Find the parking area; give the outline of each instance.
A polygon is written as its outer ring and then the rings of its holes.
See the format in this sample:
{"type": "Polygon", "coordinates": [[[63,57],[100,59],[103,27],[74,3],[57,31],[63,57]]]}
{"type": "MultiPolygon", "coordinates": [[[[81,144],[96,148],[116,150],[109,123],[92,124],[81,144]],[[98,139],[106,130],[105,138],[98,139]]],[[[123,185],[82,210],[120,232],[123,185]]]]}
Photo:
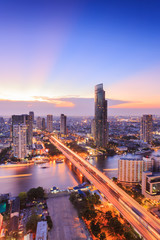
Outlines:
{"type": "Polygon", "coordinates": [[[60,239],[67,240],[80,240],[89,239],[89,235],[88,231],[85,227],[81,220],[79,219],[76,211],[71,203],[70,204],[69,196],[61,196],[54,198],[50,198],[47,200],[48,210],[50,215],[53,222],[53,227],[49,233],[49,240],[62,240],[60,239]]]}

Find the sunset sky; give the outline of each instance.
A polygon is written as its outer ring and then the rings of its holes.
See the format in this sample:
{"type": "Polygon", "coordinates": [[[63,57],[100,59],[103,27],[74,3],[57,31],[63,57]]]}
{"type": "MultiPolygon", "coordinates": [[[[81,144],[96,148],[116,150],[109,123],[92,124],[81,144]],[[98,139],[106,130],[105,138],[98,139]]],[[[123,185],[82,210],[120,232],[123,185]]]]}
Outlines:
{"type": "Polygon", "coordinates": [[[0,1],[0,115],[5,115],[25,113],[32,110],[38,115],[44,115],[48,113],[55,115],[62,113],[69,115],[94,115],[94,87],[96,84],[103,83],[106,94],[106,99],[109,99],[109,115],[140,115],[144,113],[160,114],[160,0],[119,0],[115,1],[87,0],[75,0],[55,1],[37,0],[9,1],[0,1]]]}

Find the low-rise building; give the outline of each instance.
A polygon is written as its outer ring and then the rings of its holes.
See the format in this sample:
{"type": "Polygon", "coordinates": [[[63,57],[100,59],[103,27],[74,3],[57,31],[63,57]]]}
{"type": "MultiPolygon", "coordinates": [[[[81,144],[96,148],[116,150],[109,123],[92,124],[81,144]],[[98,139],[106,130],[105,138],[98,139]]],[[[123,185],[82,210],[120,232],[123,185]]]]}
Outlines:
{"type": "Polygon", "coordinates": [[[36,240],[47,240],[48,230],[48,226],[46,221],[40,221],[42,222],[38,222],[37,226],[36,235],[36,240]]]}
{"type": "Polygon", "coordinates": [[[153,199],[157,199],[160,200],[160,173],[155,173],[148,171],[142,173],[142,193],[145,197],[153,199]]]}

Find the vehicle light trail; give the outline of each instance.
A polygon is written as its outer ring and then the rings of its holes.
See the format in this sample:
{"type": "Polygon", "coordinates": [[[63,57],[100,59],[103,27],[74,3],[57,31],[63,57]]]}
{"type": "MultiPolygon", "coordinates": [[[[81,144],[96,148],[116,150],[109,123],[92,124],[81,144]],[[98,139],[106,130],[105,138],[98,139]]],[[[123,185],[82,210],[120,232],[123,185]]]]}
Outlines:
{"type": "Polygon", "coordinates": [[[33,175],[31,174],[21,174],[17,175],[12,175],[4,176],[0,176],[0,179],[12,178],[23,177],[27,177],[33,175]]]}
{"type": "Polygon", "coordinates": [[[92,165],[77,154],[67,147],[60,141],[54,137],[49,137],[51,143],[55,145],[70,161],[74,166],[78,168],[83,175],[102,193],[103,193],[106,198],[113,204],[130,223],[145,239],[150,240],[160,240],[160,221],[152,215],[140,205],[136,201],[120,188],[110,179],[100,171],[92,165]]]}
{"type": "Polygon", "coordinates": [[[118,169],[119,168],[116,168],[112,169],[103,169],[103,171],[117,171],[118,169]]]}

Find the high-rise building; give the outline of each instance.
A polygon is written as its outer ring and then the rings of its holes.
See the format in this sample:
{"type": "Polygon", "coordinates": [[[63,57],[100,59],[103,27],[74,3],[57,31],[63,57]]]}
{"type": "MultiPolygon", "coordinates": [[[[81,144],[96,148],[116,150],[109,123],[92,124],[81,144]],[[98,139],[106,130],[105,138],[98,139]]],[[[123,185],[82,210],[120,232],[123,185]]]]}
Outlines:
{"type": "MultiPolygon", "coordinates": [[[[21,124],[25,124],[27,127],[27,146],[30,147],[32,146],[33,132],[33,125],[32,118],[31,116],[26,114],[21,114],[23,115],[12,115],[12,134],[13,132],[13,126],[16,125],[21,124]]],[[[12,135],[13,137],[13,134],[12,135]]]]}
{"type": "Polygon", "coordinates": [[[153,158],[153,171],[156,172],[160,172],[160,155],[156,154],[158,155],[154,155],[153,158]]]}
{"type": "Polygon", "coordinates": [[[42,118],[42,130],[45,130],[45,118],[42,118]]]}
{"type": "Polygon", "coordinates": [[[152,157],[143,157],[143,171],[153,171],[154,167],[154,158],[152,157]]]}
{"type": "Polygon", "coordinates": [[[95,119],[93,119],[91,123],[91,134],[94,139],[95,137],[95,119]]]}
{"type": "Polygon", "coordinates": [[[29,114],[32,118],[32,119],[34,125],[34,112],[32,111],[30,111],[29,114]]]}
{"type": "Polygon", "coordinates": [[[108,127],[107,118],[107,100],[105,100],[105,92],[103,89],[103,84],[99,84],[95,86],[95,119],[95,143],[97,147],[100,147],[105,148],[107,144],[108,140],[107,135],[108,137],[108,130],[107,125],[108,127]]]}
{"type": "Polygon", "coordinates": [[[14,156],[18,158],[25,158],[27,154],[27,125],[23,124],[16,124],[18,125],[13,125],[13,148],[14,156]]]}
{"type": "Polygon", "coordinates": [[[60,133],[66,135],[67,134],[67,130],[66,123],[67,117],[63,114],[61,114],[60,123],[60,133]]]}
{"type": "Polygon", "coordinates": [[[143,166],[143,161],[142,159],[128,158],[122,158],[118,160],[118,180],[122,182],[131,183],[137,183],[141,182],[142,178],[143,166]]]}
{"type": "Polygon", "coordinates": [[[153,124],[152,115],[143,115],[141,119],[140,134],[140,139],[145,142],[150,143],[152,142],[152,134],[153,136],[152,130],[153,132],[152,127],[153,124]]]}
{"type": "Polygon", "coordinates": [[[38,116],[36,120],[36,125],[37,129],[42,130],[42,118],[38,116]]]}
{"type": "Polygon", "coordinates": [[[47,131],[49,132],[53,132],[53,115],[49,114],[48,116],[47,114],[47,131]]]}

